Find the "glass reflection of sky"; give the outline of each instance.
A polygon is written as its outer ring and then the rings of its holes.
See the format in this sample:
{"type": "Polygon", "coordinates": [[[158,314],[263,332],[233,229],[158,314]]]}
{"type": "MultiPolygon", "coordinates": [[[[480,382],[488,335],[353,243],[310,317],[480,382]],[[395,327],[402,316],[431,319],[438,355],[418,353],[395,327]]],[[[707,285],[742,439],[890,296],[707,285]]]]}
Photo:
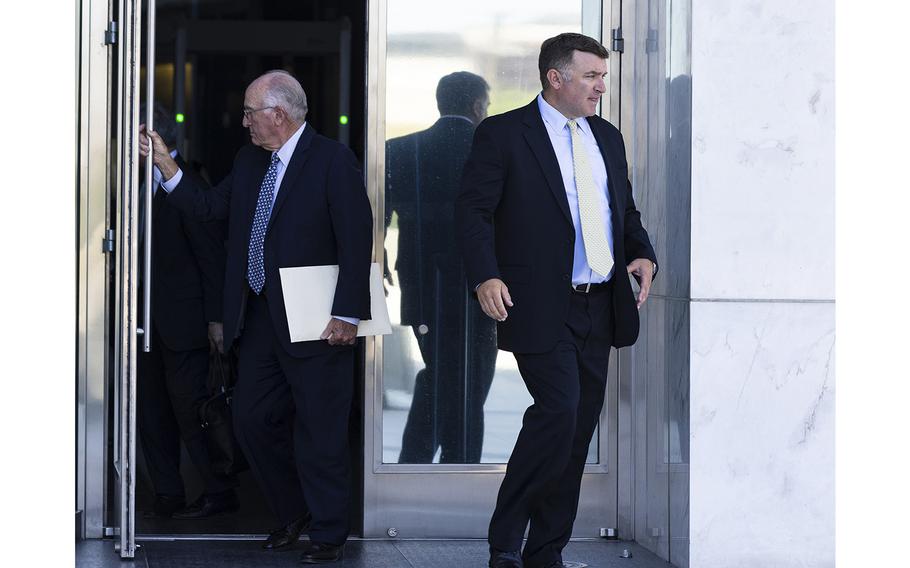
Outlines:
{"type": "Polygon", "coordinates": [[[580,28],[581,2],[574,6],[558,7],[551,1],[517,0],[462,0],[457,3],[446,4],[421,0],[389,0],[387,9],[388,35],[400,33],[450,33],[454,30],[460,31],[479,24],[489,24],[503,18],[512,23],[530,22],[535,20],[553,23],[570,20],[574,28],[580,28]]]}
{"type": "Polygon", "coordinates": [[[563,31],[581,31],[582,3],[558,6],[551,2],[520,0],[466,0],[455,5],[414,0],[390,0],[388,4],[387,29],[387,57],[386,138],[391,138],[426,128],[438,118],[435,100],[435,90],[438,79],[451,72],[462,70],[476,73],[484,77],[492,87],[490,114],[496,114],[527,104],[540,90],[537,68],[537,57],[541,41],[563,31]]]}

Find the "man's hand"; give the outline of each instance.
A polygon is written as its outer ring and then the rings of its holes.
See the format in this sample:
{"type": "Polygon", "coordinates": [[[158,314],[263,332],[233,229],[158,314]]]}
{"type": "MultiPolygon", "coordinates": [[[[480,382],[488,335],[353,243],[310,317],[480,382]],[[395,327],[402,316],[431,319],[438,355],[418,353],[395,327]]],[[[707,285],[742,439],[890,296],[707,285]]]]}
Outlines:
{"type": "Polygon", "coordinates": [[[505,306],[512,307],[513,305],[507,287],[503,281],[497,278],[493,278],[484,282],[477,288],[476,293],[482,309],[486,315],[497,321],[505,321],[508,315],[505,306]]]}
{"type": "Polygon", "coordinates": [[[154,165],[158,167],[162,174],[164,180],[170,180],[179,171],[179,167],[176,162],[170,155],[170,150],[164,143],[160,136],[155,132],[151,130],[147,131],[144,124],[140,124],[140,129],[139,146],[140,154],[144,157],[148,156],[150,150],[149,145],[149,139],[151,139],[152,147],[154,149],[153,160],[154,165]]]}
{"type": "Polygon", "coordinates": [[[208,337],[210,345],[210,352],[215,352],[224,353],[223,334],[223,322],[208,322],[208,337]]]}
{"type": "Polygon", "coordinates": [[[358,326],[338,319],[332,318],[319,338],[329,341],[327,342],[331,345],[353,345],[356,340],[358,326]]]}
{"type": "Polygon", "coordinates": [[[650,289],[653,277],[654,265],[651,260],[644,258],[639,258],[632,261],[627,267],[627,272],[635,277],[639,284],[640,288],[637,300],[637,308],[640,309],[647,299],[650,289]]]}

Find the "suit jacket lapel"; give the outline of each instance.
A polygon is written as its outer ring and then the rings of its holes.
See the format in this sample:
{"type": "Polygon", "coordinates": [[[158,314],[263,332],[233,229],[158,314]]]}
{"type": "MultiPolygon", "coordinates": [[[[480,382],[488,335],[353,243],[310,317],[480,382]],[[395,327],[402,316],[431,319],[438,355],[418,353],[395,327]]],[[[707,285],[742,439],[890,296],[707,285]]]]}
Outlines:
{"type": "Polygon", "coordinates": [[[283,177],[278,192],[276,200],[274,204],[266,231],[270,230],[279,211],[291,192],[295,190],[296,184],[296,179],[299,175],[308,157],[308,149],[315,135],[315,131],[311,125],[307,124],[299,139],[283,177]]]}
{"type": "MultiPolygon", "coordinates": [[[[246,221],[244,228],[243,242],[249,243],[252,227],[255,215],[256,207],[263,180],[267,172],[269,166],[271,153],[261,148],[254,154],[253,163],[250,167],[250,171],[249,178],[244,180],[250,189],[248,193],[246,206],[247,208],[246,221]]],[[[246,274],[246,269],[247,256],[244,254],[244,274],[246,274]]]]}
{"type": "Polygon", "coordinates": [[[608,151],[608,143],[603,133],[594,120],[590,119],[588,121],[607,169],[609,200],[611,212],[613,219],[614,235],[620,226],[621,215],[619,211],[617,183],[625,183],[625,179],[620,180],[618,177],[619,165],[613,151],[608,151]]]}
{"type": "Polygon", "coordinates": [[[526,127],[524,136],[541,166],[547,183],[567,221],[571,224],[572,220],[567,198],[566,192],[557,158],[548,135],[537,105],[537,101],[535,98],[525,109],[523,121],[526,127]]]}
{"type": "Polygon", "coordinates": [[[252,169],[252,172],[249,186],[251,190],[247,196],[248,226],[251,227],[254,217],[260,191],[262,183],[268,169],[271,155],[268,151],[260,149],[255,155],[255,162],[252,169]]]}

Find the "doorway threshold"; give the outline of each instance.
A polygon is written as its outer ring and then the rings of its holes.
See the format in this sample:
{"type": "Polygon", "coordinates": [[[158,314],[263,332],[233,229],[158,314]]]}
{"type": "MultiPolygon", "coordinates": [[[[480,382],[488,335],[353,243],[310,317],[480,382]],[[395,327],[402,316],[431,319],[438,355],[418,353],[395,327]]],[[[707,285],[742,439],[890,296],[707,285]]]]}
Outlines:
{"type": "MultiPolygon", "coordinates": [[[[148,538],[138,537],[139,545],[133,567],[138,568],[172,568],[190,566],[197,568],[236,568],[252,566],[259,568],[285,568],[296,563],[300,548],[284,552],[268,552],[261,549],[260,544],[265,535],[155,535],[148,538]]],[[[488,565],[488,546],[485,540],[416,540],[351,538],[346,545],[344,562],[337,565],[347,568],[482,568],[488,565]]],[[[572,540],[564,551],[563,560],[567,568],[671,568],[670,564],[634,542],[594,540],[572,540]],[[622,557],[627,551],[630,557],[622,557]]],[[[76,568],[118,568],[122,566],[110,540],[88,540],[76,542],[76,568]]]]}

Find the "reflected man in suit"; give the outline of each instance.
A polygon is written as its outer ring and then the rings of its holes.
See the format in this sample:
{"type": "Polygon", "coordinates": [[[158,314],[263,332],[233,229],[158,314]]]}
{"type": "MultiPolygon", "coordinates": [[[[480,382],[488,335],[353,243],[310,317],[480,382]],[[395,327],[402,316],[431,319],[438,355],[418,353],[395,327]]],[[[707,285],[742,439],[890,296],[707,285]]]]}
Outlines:
{"type": "MultiPolygon", "coordinates": [[[[271,71],[254,80],[245,91],[242,122],[249,130],[252,144],[239,149],[230,174],[210,191],[187,176],[169,156],[159,137],[151,131],[155,162],[161,169],[169,202],[200,219],[228,219],[227,261],[224,288],[224,345],[237,351],[238,375],[233,408],[236,435],[253,472],[281,527],[271,533],[263,546],[268,550],[294,546],[301,532],[308,529],[310,540],[299,559],[304,563],[325,563],[341,560],[350,525],[350,459],[348,447],[348,424],[354,388],[354,348],[359,321],[370,318],[369,276],[372,252],[372,213],[357,159],[347,147],[320,135],[306,122],[307,100],[299,81],[284,71],[271,71]],[[291,343],[280,278],[279,267],[339,265],[339,271],[331,317],[320,340],[291,343]]],[[[150,151],[143,136],[142,152],[150,151]]]]}
{"type": "MultiPolygon", "coordinates": [[[[206,386],[210,349],[222,348],[222,291],[225,258],[223,224],[216,222],[201,222],[177,209],[167,200],[165,191],[161,187],[161,173],[156,167],[153,173],[152,250],[152,347],[150,353],[140,352],[138,360],[138,430],[155,495],[154,512],[156,516],[190,519],[202,518],[237,510],[239,506],[232,480],[214,474],[198,414],[199,405],[209,396],[206,386]],[[204,487],[202,496],[186,508],[184,487],[180,473],[180,439],[184,443],[191,461],[200,474],[204,487]]],[[[152,111],[161,136],[169,148],[174,148],[176,141],[176,124],[172,115],[159,105],[152,111]]],[[[198,176],[173,149],[170,157],[192,177],[198,176]]],[[[140,238],[144,239],[144,226],[149,216],[143,211],[140,217],[140,238]]]]}
{"type": "Polygon", "coordinates": [[[476,128],[473,148],[466,164],[456,214],[468,278],[486,315],[498,322],[498,348],[514,352],[522,378],[535,402],[527,410],[501,486],[489,530],[491,568],[546,568],[562,566],[561,554],[572,533],[586,456],[604,401],[610,348],[632,345],[639,334],[638,310],[646,300],[656,268],[655,255],[633,200],[622,136],[614,126],[594,114],[605,89],[608,51],[598,42],[580,34],[566,33],[544,41],[538,61],[543,92],[527,106],[487,119],[476,128]],[[635,296],[628,274],[640,281],[640,292],[635,296]],[[522,551],[522,538],[530,524],[526,543],[522,551]]]}
{"type": "Polygon", "coordinates": [[[432,463],[435,453],[440,450],[440,463],[480,463],[484,430],[483,406],[494,375],[496,358],[495,323],[485,316],[466,288],[464,269],[455,239],[454,208],[464,164],[470,151],[474,128],[486,117],[489,104],[489,84],[478,75],[463,71],[446,75],[439,80],[436,95],[440,118],[429,129],[387,141],[386,222],[388,226],[393,212],[397,213],[399,231],[396,270],[401,290],[401,324],[413,327],[425,366],[417,375],[413,398],[404,431],[399,463],[432,463]]]}

